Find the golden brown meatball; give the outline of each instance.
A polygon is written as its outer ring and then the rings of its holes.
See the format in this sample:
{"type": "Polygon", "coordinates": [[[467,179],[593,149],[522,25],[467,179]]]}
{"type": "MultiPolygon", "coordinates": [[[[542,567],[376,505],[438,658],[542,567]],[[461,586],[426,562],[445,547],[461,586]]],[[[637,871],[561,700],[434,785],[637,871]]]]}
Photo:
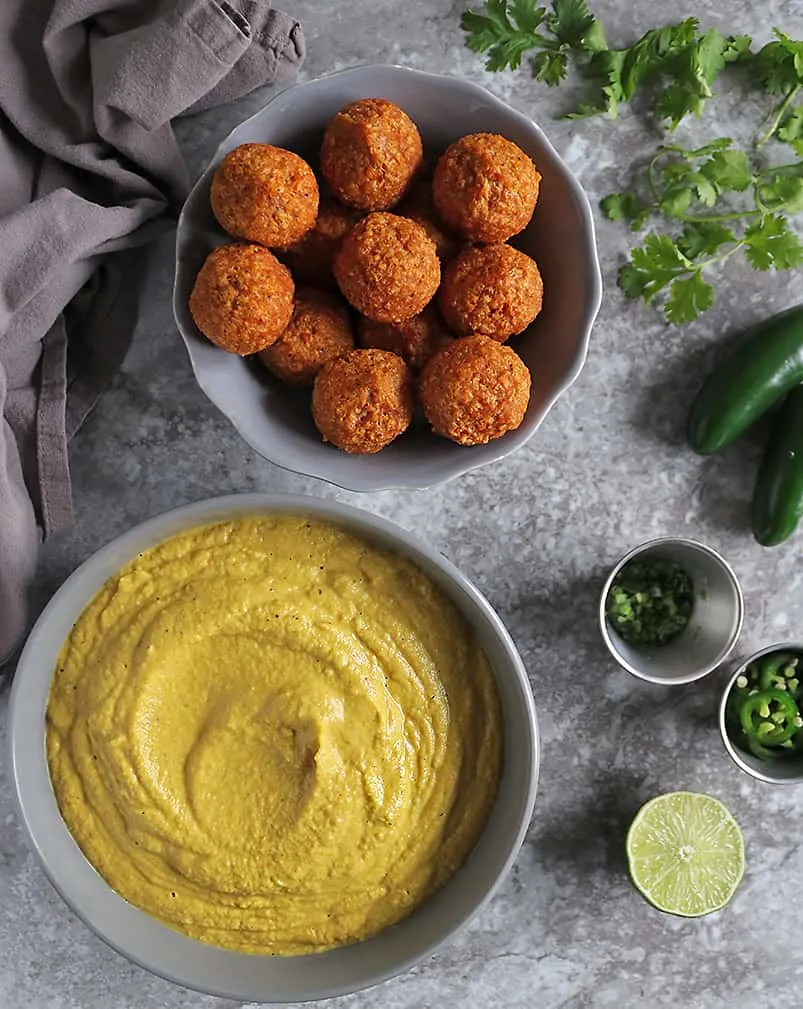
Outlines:
{"type": "Polygon", "coordinates": [[[319,195],[317,182],[310,166],[293,152],[266,144],[243,144],[226,155],[214,175],[211,186],[210,199],[213,212],[220,225],[231,235],[271,247],[282,247],[297,241],[314,225],[318,211],[319,195]]]}
{"type": "Polygon", "coordinates": [[[339,297],[333,293],[312,289],[302,289],[296,292],[295,308],[289,324],[276,342],[259,353],[258,358],[277,377],[288,384],[300,387],[312,385],[316,374],[326,362],[354,348],[354,339],[349,311],[339,297]]]}
{"type": "Polygon", "coordinates": [[[337,113],[327,126],[321,150],[321,172],[335,195],[349,205],[368,211],[389,209],[402,197],[422,161],[422,142],[416,126],[401,108],[384,98],[367,98],[352,103],[337,113]]]}
{"type": "Polygon", "coordinates": [[[468,239],[480,242],[503,242],[524,229],[530,221],[537,201],[541,177],[531,159],[516,144],[497,134],[477,133],[462,137],[450,146],[437,162],[433,182],[433,194],[436,207],[446,224],[468,239]]]}
{"type": "Polygon", "coordinates": [[[342,292],[351,305],[368,318],[382,322],[401,322],[419,313],[433,297],[440,283],[440,265],[434,244],[419,225],[405,218],[386,213],[372,213],[358,222],[343,239],[334,257],[333,268],[335,278],[342,292]]]}
{"type": "Polygon", "coordinates": [[[543,283],[536,263],[527,255],[505,244],[467,247],[446,267],[439,295],[439,305],[447,325],[457,334],[479,333],[503,342],[513,335],[522,332],[536,317],[541,310],[543,299],[543,283]]]}
{"type": "Polygon", "coordinates": [[[439,349],[452,341],[452,334],[447,330],[434,305],[429,305],[419,314],[401,323],[382,323],[361,317],[358,324],[358,332],[359,342],[362,347],[382,349],[398,354],[416,371],[420,370],[426,361],[439,349]]]}
{"type": "Polygon", "coordinates": [[[373,349],[357,349],[324,365],[316,376],[312,398],[313,419],[324,440],[349,453],[371,454],[379,451],[405,431],[412,421],[414,406],[414,385],[411,371],[400,357],[390,352],[373,349]]]}
{"type": "Polygon", "coordinates": [[[433,199],[431,179],[420,177],[412,186],[408,194],[396,209],[397,213],[414,221],[422,226],[430,239],[435,243],[438,256],[442,263],[453,257],[459,249],[460,242],[456,235],[448,229],[439,216],[433,199]]]}
{"type": "Polygon", "coordinates": [[[322,197],[314,226],[298,241],[281,249],[281,257],[290,268],[296,280],[334,286],[334,280],[332,274],[332,259],[341,239],[360,218],[359,212],[344,206],[328,197],[322,197]]]}
{"type": "Polygon", "coordinates": [[[289,322],[293,311],[294,285],[289,270],[276,259],[271,252],[262,246],[242,243],[231,243],[218,246],[207,258],[196,279],[189,300],[190,312],[200,331],[212,342],[223,349],[244,356],[258,352],[276,341],[289,322]]]}
{"type": "Polygon", "coordinates": [[[457,339],[431,357],[424,368],[419,381],[418,394],[427,419],[435,432],[461,445],[485,444],[520,426],[525,415],[530,396],[531,380],[527,367],[512,349],[484,336],[472,336],[457,339]]]}

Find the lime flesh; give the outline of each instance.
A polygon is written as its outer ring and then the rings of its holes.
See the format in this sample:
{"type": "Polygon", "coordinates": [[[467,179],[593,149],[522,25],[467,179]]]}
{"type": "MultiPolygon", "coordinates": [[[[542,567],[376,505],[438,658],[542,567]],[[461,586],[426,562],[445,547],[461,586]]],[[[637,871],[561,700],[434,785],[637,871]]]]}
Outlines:
{"type": "Polygon", "coordinates": [[[744,839],[737,822],[721,802],[707,795],[689,792],[674,792],[654,797],[639,810],[628,832],[626,846],[630,872],[634,884],[647,900],[660,910],[686,917],[696,917],[721,909],[731,898],[743,876],[745,865],[744,839]]]}

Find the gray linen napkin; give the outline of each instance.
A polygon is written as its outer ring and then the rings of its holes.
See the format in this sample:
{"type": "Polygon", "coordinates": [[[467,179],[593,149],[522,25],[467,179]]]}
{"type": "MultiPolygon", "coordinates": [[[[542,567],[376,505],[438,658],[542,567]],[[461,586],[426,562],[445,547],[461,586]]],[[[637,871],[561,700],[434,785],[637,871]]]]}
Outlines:
{"type": "Polygon", "coordinates": [[[301,25],[263,0],[0,0],[0,663],[15,647],[26,626],[26,592],[33,577],[41,529],[45,536],[68,524],[71,518],[67,442],[123,359],[129,343],[130,283],[121,283],[130,248],[141,246],[170,224],[190,182],[169,121],[175,117],[236,99],[260,85],[290,80],[305,58],[301,25]]]}

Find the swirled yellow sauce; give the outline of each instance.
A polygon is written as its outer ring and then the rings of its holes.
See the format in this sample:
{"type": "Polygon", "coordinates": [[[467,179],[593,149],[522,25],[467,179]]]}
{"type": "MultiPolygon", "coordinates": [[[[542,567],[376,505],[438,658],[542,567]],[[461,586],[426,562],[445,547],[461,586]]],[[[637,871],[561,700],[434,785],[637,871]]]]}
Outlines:
{"type": "Polygon", "coordinates": [[[463,617],[433,582],[407,560],[329,524],[298,517],[240,518],[191,530],[141,554],[110,579],[77,620],[59,656],[47,708],[47,753],[53,787],[63,818],[86,857],[119,895],[172,928],[207,943],[248,953],[309,954],[364,939],[400,920],[444,884],[470,853],[487,819],[497,791],[502,747],[501,715],[492,672],[463,617]]]}

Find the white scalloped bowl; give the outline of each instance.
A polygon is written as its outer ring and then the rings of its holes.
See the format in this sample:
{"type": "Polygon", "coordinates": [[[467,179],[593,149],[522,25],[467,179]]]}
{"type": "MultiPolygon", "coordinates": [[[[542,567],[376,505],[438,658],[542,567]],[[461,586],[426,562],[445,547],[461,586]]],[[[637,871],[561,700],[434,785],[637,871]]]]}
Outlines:
{"type": "Polygon", "coordinates": [[[504,457],[528,442],[558,398],[575,382],[585,362],[591,329],[600,305],[602,290],[591,209],[581,187],[537,125],[480,87],[460,79],[393,66],[364,66],[346,70],[286,89],[225,138],[188,197],[178,222],[174,295],[174,313],[200,387],[258,453],[281,467],[355,491],[429,487],[504,457]],[[385,97],[399,104],[417,122],[429,159],[462,135],[480,131],[500,133],[518,144],[534,159],[542,175],[540,198],[531,224],[512,242],[537,261],[545,284],[544,308],[534,323],[512,343],[532,373],[533,391],[524,422],[516,431],[488,444],[466,448],[433,435],[424,423],[415,425],[383,451],[373,456],[348,455],[321,441],[310,414],[308,396],[279,383],[257,363],[222,351],[201,336],[187,308],[195,276],[212,247],[231,239],[217,226],[209,205],[210,179],[225,154],[240,144],[259,141],[295,150],[317,167],[317,153],[326,123],[343,106],[361,97],[385,97]]]}

